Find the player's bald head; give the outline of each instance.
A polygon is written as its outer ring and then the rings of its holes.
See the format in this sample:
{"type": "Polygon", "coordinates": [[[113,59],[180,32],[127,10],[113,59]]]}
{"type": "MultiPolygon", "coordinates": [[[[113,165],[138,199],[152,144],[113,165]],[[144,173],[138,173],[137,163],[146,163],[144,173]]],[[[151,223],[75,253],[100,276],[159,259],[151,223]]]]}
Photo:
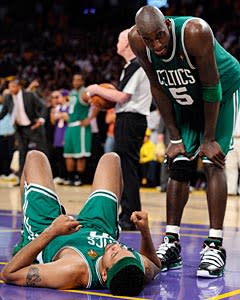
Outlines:
{"type": "Polygon", "coordinates": [[[160,10],[156,7],[148,5],[144,6],[138,10],[135,17],[135,21],[137,29],[140,34],[144,33],[148,33],[160,28],[164,26],[165,22],[165,20],[164,16],[160,10]]]}

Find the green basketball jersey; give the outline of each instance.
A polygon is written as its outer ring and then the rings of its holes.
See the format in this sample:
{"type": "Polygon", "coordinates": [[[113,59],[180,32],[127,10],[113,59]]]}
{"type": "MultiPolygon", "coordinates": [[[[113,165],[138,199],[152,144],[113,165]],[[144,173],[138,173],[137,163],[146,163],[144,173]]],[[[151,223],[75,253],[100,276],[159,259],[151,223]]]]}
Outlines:
{"type": "MultiPolygon", "coordinates": [[[[116,240],[106,233],[101,232],[94,227],[90,228],[83,227],[79,231],[72,234],[71,235],[59,236],[52,241],[47,246],[43,251],[42,256],[44,263],[51,262],[55,255],[62,249],[66,247],[74,249],[85,261],[87,263],[89,271],[89,280],[87,288],[94,289],[103,288],[104,284],[102,280],[98,270],[99,260],[104,253],[104,249],[107,244],[117,242],[116,240]]],[[[133,253],[137,260],[141,262],[143,267],[143,263],[141,257],[137,252],[130,248],[126,248],[133,253]]]]}
{"type": "MultiPolygon", "coordinates": [[[[198,70],[195,68],[190,59],[185,48],[184,41],[184,30],[188,21],[194,19],[191,17],[172,17],[170,18],[172,25],[173,49],[170,57],[166,59],[161,58],[155,54],[149,49],[147,48],[148,59],[152,62],[153,67],[157,74],[158,80],[161,86],[168,97],[173,100],[175,104],[183,106],[188,109],[195,111],[199,110],[200,106],[202,109],[202,86],[199,77],[198,70]]],[[[227,93],[232,93],[239,87],[240,77],[240,69],[239,62],[231,55],[215,40],[215,45],[214,45],[216,61],[222,87],[223,97],[222,101],[226,101],[224,95],[227,93]]]]}
{"type": "Polygon", "coordinates": [[[89,111],[89,105],[81,99],[80,94],[84,91],[84,87],[83,87],[78,90],[75,89],[71,91],[69,99],[70,99],[69,104],[69,108],[68,115],[69,113],[69,118],[68,123],[73,122],[85,119],[86,118],[87,118],[89,111]]]}

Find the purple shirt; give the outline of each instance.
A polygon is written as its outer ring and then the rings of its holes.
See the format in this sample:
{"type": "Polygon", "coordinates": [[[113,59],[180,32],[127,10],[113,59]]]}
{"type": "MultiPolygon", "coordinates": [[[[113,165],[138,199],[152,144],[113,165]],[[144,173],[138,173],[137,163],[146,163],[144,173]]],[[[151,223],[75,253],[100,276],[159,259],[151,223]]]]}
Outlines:
{"type": "MultiPolygon", "coordinates": [[[[54,139],[53,146],[56,147],[63,147],[64,143],[64,139],[66,127],[67,127],[67,122],[62,119],[59,119],[55,124],[54,135],[54,139]]],[[[58,111],[61,112],[68,112],[68,105],[62,105],[59,109],[58,111]]]]}

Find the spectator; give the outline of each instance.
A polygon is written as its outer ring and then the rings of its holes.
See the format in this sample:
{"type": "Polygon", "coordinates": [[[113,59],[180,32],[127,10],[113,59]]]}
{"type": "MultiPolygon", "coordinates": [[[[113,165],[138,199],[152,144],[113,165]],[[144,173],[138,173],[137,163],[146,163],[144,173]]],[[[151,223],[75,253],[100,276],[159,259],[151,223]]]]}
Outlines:
{"type": "Polygon", "coordinates": [[[51,110],[51,120],[55,127],[54,130],[53,148],[55,161],[56,171],[55,177],[54,179],[54,183],[59,184],[63,184],[64,180],[66,179],[67,175],[65,160],[63,156],[63,152],[65,132],[67,126],[68,116],[68,102],[69,90],[63,89],[59,91],[53,91],[51,95],[52,98],[57,99],[57,103],[56,107],[51,110]]]}
{"type": "Polygon", "coordinates": [[[141,178],[141,182],[142,186],[151,187],[157,186],[156,185],[156,172],[157,168],[156,153],[156,144],[155,144],[151,141],[151,137],[152,131],[148,128],[147,128],[145,133],[144,140],[143,144],[140,149],[140,162],[141,178]]]}
{"type": "MultiPolygon", "coordinates": [[[[15,129],[13,125],[12,118],[11,114],[9,113],[5,115],[5,117],[1,120],[0,121],[0,175],[6,179],[10,174],[11,176],[11,171],[10,167],[13,156],[15,143],[15,129]]],[[[0,95],[0,112],[2,111],[4,99],[3,95],[0,95]]],[[[6,90],[5,93],[6,95],[6,90]]]]}
{"type": "Polygon", "coordinates": [[[21,175],[26,155],[28,151],[32,149],[36,149],[47,153],[45,131],[44,125],[47,111],[47,108],[43,100],[38,97],[35,93],[30,92],[23,90],[19,80],[15,79],[9,82],[8,89],[9,87],[9,93],[5,97],[4,105],[0,114],[0,120],[8,113],[12,114],[13,119],[16,125],[16,131],[18,140],[18,144],[20,153],[19,160],[20,158],[19,164],[20,166],[19,175],[21,175]]]}

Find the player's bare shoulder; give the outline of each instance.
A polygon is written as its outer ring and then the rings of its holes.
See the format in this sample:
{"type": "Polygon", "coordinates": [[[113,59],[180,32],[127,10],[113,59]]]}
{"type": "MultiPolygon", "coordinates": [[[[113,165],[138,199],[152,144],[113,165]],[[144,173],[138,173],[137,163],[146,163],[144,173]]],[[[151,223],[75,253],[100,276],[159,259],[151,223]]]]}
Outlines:
{"type": "Polygon", "coordinates": [[[146,47],[142,39],[137,30],[136,25],[134,25],[129,32],[128,37],[129,43],[132,50],[135,54],[137,56],[143,57],[144,56],[146,51],[146,47]]]}
{"type": "Polygon", "coordinates": [[[197,56],[202,55],[210,49],[208,48],[212,48],[213,46],[214,37],[211,29],[208,23],[202,19],[200,18],[192,18],[192,19],[188,21],[184,29],[184,40],[187,51],[190,55],[197,56]]]}

